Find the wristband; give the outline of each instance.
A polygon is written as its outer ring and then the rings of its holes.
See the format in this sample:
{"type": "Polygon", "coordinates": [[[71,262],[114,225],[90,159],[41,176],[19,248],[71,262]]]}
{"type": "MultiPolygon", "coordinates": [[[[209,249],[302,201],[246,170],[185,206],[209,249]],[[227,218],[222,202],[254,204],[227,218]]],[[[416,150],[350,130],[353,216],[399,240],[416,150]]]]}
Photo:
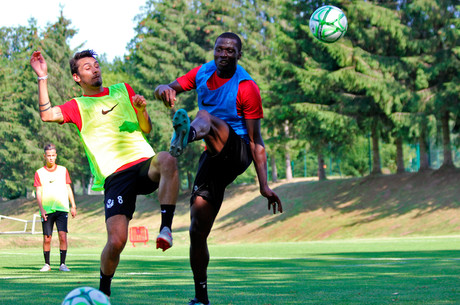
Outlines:
{"type": "Polygon", "coordinates": [[[38,111],[43,112],[50,110],[48,109],[51,109],[51,106],[48,107],[48,108],[41,110],[38,111]]]}
{"type": "Polygon", "coordinates": [[[37,77],[37,80],[44,80],[48,79],[48,75],[41,77],[37,77]]]}

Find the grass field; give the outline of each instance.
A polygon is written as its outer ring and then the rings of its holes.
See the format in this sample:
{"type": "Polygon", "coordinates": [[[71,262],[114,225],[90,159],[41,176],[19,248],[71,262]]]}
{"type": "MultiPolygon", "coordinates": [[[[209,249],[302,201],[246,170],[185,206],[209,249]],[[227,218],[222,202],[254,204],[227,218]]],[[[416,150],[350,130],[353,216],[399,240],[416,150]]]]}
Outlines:
{"type": "MultiPolygon", "coordinates": [[[[458,185],[460,170],[442,172],[434,171],[396,175],[331,180],[319,182],[300,178],[289,182],[281,181],[271,186],[283,200],[284,213],[274,215],[267,210],[266,199],[261,197],[257,185],[232,186],[228,189],[224,203],[209,238],[211,257],[209,272],[209,292],[212,305],[247,304],[254,305],[315,304],[460,304],[460,189],[458,185]]],[[[98,287],[99,269],[99,257],[106,237],[102,204],[102,196],[77,196],[78,217],[69,221],[69,250],[67,262],[72,271],[68,273],[56,272],[59,259],[57,238],[53,238],[51,261],[54,271],[44,274],[37,271],[43,266],[42,239],[41,234],[8,235],[0,233],[0,304],[60,304],[65,295],[74,288],[82,286],[98,287]]],[[[192,276],[188,260],[189,195],[181,193],[176,210],[173,226],[175,246],[164,253],[155,249],[153,244],[132,246],[127,244],[113,282],[112,305],[148,304],[163,305],[187,304],[194,293],[192,276]]],[[[159,205],[154,197],[138,196],[137,209],[130,226],[147,225],[152,237],[159,228],[159,205]]],[[[28,221],[37,210],[36,200],[20,198],[0,203],[0,214],[28,221]]],[[[1,220],[0,232],[20,230],[23,224],[1,220]]]]}
{"type": "MultiPolygon", "coordinates": [[[[429,304],[460,304],[460,236],[441,237],[336,240],[304,242],[210,245],[211,259],[208,279],[211,304],[429,304]]],[[[67,262],[72,271],[68,273],[57,272],[58,251],[52,248],[51,262],[53,271],[41,274],[38,269],[44,264],[41,249],[35,248],[0,249],[0,304],[59,304],[71,289],[81,286],[98,287],[100,247],[74,247],[69,250],[67,262]]],[[[193,283],[188,261],[188,246],[184,244],[176,246],[163,253],[156,249],[150,241],[146,246],[139,244],[134,247],[128,244],[122,255],[122,259],[113,282],[111,301],[113,305],[140,304],[187,304],[188,299],[193,298],[193,283]]],[[[2,238],[19,238],[11,236],[2,238]]]]}

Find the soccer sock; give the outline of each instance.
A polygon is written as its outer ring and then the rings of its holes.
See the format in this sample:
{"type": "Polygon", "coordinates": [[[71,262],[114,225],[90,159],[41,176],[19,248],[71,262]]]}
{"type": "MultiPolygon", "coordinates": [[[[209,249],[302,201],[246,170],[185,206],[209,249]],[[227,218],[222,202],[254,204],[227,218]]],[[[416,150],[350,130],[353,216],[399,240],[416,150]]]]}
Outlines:
{"type": "Polygon", "coordinates": [[[108,296],[112,295],[111,294],[111,282],[113,278],[114,274],[110,275],[107,275],[103,274],[102,270],[100,270],[100,281],[99,290],[106,294],[108,296]]]}
{"type": "Polygon", "coordinates": [[[63,264],[65,264],[67,250],[60,250],[60,262],[61,266],[63,264]]]}
{"type": "Polygon", "coordinates": [[[44,259],[46,264],[50,265],[50,251],[46,251],[42,252],[44,253],[44,259]]]}
{"type": "Polygon", "coordinates": [[[192,126],[190,126],[189,131],[188,139],[188,143],[189,143],[195,140],[196,138],[196,131],[194,127],[192,126]]]}
{"type": "Polygon", "coordinates": [[[207,289],[207,279],[201,280],[194,278],[195,286],[195,295],[196,299],[204,304],[208,304],[209,303],[207,289]]]}
{"type": "Polygon", "coordinates": [[[165,226],[171,229],[173,219],[176,205],[166,205],[162,204],[161,206],[160,204],[161,212],[161,221],[160,232],[165,226]]]}

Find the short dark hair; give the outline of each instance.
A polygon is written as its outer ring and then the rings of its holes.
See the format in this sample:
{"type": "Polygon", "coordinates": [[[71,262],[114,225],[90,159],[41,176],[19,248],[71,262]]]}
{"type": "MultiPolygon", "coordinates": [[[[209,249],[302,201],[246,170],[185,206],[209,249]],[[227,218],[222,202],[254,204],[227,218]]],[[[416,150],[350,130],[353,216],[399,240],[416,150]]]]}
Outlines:
{"type": "Polygon", "coordinates": [[[84,50],[80,52],[75,53],[73,57],[74,58],[71,58],[69,62],[72,75],[78,72],[78,66],[77,64],[78,60],[83,59],[81,58],[91,57],[95,59],[96,59],[97,55],[95,51],[88,49],[89,50],[84,50]]]}
{"type": "Polygon", "coordinates": [[[51,150],[56,150],[56,146],[54,144],[50,143],[48,145],[47,143],[44,147],[44,151],[46,154],[46,151],[51,150]]]}
{"type": "Polygon", "coordinates": [[[230,32],[226,32],[224,33],[223,33],[217,37],[215,43],[216,43],[219,38],[225,38],[232,39],[236,40],[237,44],[238,51],[241,52],[242,46],[242,42],[240,38],[237,34],[230,32]]]}

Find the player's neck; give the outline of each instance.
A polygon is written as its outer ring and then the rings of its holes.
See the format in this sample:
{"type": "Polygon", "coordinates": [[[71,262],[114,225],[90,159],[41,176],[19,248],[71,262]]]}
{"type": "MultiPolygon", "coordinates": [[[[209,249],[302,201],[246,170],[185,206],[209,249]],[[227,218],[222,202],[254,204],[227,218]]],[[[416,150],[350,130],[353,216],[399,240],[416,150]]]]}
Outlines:
{"type": "Polygon", "coordinates": [[[216,75],[220,78],[224,79],[228,79],[232,78],[236,71],[236,66],[235,69],[225,71],[217,69],[216,71],[216,75]]]}
{"type": "Polygon", "coordinates": [[[83,88],[84,92],[84,95],[89,96],[96,95],[101,93],[105,90],[104,89],[102,85],[99,87],[85,87],[83,88]]]}
{"type": "Polygon", "coordinates": [[[52,164],[46,163],[46,166],[47,170],[51,171],[56,169],[57,165],[56,163],[52,164]]]}

